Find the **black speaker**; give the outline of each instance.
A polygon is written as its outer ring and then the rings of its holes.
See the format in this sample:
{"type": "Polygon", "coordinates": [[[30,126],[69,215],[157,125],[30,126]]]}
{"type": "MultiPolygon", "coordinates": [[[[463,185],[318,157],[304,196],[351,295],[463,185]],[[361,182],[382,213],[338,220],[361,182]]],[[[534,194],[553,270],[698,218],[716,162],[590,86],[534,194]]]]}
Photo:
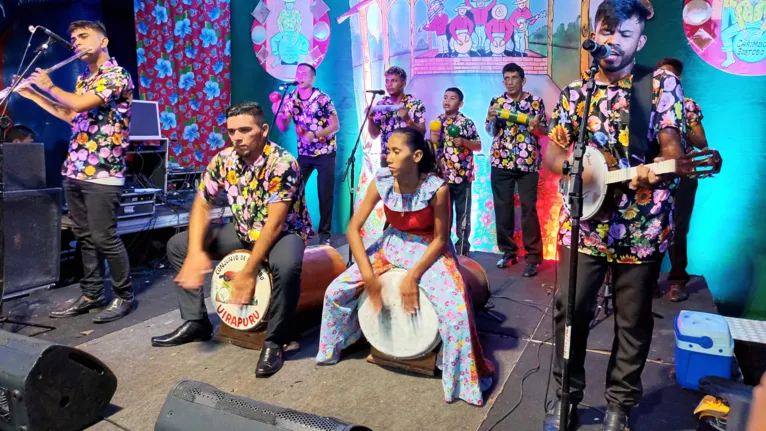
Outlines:
{"type": "Polygon", "coordinates": [[[0,430],[53,431],[80,430],[100,420],[116,390],[118,380],[108,367],[95,357],[77,349],[0,330],[0,430]]]}
{"type": "Polygon", "coordinates": [[[45,151],[42,143],[3,143],[3,173],[5,188],[6,192],[18,190],[43,189],[46,187],[45,151]]]}
{"type": "Polygon", "coordinates": [[[48,189],[5,192],[3,203],[4,255],[5,267],[5,287],[3,297],[15,296],[28,289],[56,283],[59,278],[59,267],[61,248],[61,210],[62,188],[51,188],[48,189]]]}
{"type": "Polygon", "coordinates": [[[223,392],[210,385],[195,381],[182,381],[176,385],[167,398],[155,426],[155,431],[204,431],[216,429],[231,431],[277,431],[294,430],[308,431],[312,430],[333,431],[372,431],[366,427],[348,424],[334,418],[299,412],[275,406],[223,392]]]}

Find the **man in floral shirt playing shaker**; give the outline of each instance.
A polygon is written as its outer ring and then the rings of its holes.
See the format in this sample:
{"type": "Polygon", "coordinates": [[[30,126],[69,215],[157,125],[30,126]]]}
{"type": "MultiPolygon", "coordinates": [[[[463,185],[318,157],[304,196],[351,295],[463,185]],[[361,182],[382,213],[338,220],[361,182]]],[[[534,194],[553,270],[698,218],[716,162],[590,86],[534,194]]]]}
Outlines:
{"type": "Polygon", "coordinates": [[[449,186],[450,199],[454,208],[458,240],[455,246],[457,254],[468,255],[470,248],[469,240],[471,229],[470,217],[471,211],[471,186],[474,179],[474,151],[481,151],[481,140],[474,122],[459,110],[463,106],[464,94],[460,89],[452,87],[445,91],[443,102],[444,113],[439,116],[437,120],[440,124],[440,130],[431,130],[430,139],[436,150],[436,155],[441,165],[444,176],[449,186]]]}
{"type": "MultiPolygon", "coordinates": [[[[317,183],[320,212],[320,221],[318,230],[320,243],[329,245],[330,241],[334,194],[336,149],[336,134],[339,129],[339,121],[331,98],[313,85],[316,79],[316,69],[310,64],[302,63],[297,66],[295,79],[298,83],[298,88],[287,97],[275,123],[281,132],[287,132],[291,118],[295,122],[298,139],[298,163],[301,169],[301,176],[304,186],[315,168],[318,174],[317,183]]],[[[276,103],[271,108],[277,108],[276,103]]]]}
{"type": "Polygon", "coordinates": [[[45,71],[39,69],[29,77],[36,88],[48,94],[44,95],[31,87],[17,91],[23,96],[33,101],[53,115],[72,124],[73,129],[68,156],[62,168],[64,190],[74,233],[81,246],[84,275],[80,282],[82,293],[74,302],[50,312],[50,317],[61,318],[76,316],[107,305],[103,283],[105,271],[103,258],[109,263],[114,297],[110,305],[92,320],[96,323],[105,323],[119,319],[130,313],[136,305],[130,274],[128,254],[117,232],[116,210],[119,206],[126,167],[124,156],[129,144],[128,138],[131,112],[133,84],[129,73],[110,57],[107,48],[109,42],[103,23],[77,20],[69,26],[70,39],[76,53],[89,52],[81,58],[89,65],[77,81],[75,92],[70,93],[54,85],[45,71]]]}

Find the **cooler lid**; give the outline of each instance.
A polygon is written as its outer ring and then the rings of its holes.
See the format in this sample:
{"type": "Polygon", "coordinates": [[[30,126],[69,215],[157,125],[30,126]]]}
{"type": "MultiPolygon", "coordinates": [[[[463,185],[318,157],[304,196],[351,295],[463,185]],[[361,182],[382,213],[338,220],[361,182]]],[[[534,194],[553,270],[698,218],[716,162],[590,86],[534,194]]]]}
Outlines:
{"type": "Polygon", "coordinates": [[[676,346],[683,350],[699,352],[712,355],[732,357],[733,353],[733,341],[727,321],[723,316],[707,313],[684,310],[679,313],[675,321],[676,346]]]}

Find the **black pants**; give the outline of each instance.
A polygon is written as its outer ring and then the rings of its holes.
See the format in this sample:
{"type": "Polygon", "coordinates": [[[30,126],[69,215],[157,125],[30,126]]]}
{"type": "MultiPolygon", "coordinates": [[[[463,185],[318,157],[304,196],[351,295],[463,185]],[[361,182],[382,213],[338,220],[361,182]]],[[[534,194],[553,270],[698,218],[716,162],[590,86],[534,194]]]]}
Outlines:
{"type": "Polygon", "coordinates": [[[75,180],[67,178],[63,183],[69,214],[73,224],[73,232],[81,247],[84,275],[80,282],[83,295],[89,299],[96,299],[104,294],[104,277],[105,273],[104,258],[109,263],[112,287],[115,296],[127,300],[133,299],[134,293],[130,276],[130,265],[127,251],[117,232],[117,219],[116,212],[119,206],[122,190],[121,186],[104,185],[86,181],[75,180]]]}
{"type": "MultiPolygon", "coordinates": [[[[268,266],[272,277],[272,295],[268,314],[267,333],[265,343],[267,347],[279,347],[289,342],[296,309],[300,295],[301,274],[305,241],[298,234],[287,233],[281,236],[273,246],[268,256],[268,266]]],[[[237,249],[251,249],[252,245],[240,241],[232,224],[210,226],[205,241],[205,249],[212,259],[219,260],[237,249]]],[[[199,320],[207,317],[203,290],[187,290],[176,285],[181,316],[185,320],[199,320]]],[[[188,253],[188,230],[173,236],[168,243],[167,248],[168,259],[173,269],[179,272],[188,253]]]]}
{"type": "Polygon", "coordinates": [[[468,180],[460,184],[449,184],[449,191],[451,204],[454,208],[455,220],[454,225],[458,240],[455,246],[457,254],[460,254],[462,249],[466,255],[470,249],[471,219],[471,200],[472,184],[468,180]],[[465,223],[465,229],[463,229],[463,223],[465,223]]]}
{"type": "Polygon", "coordinates": [[[678,187],[675,194],[674,225],[674,233],[673,239],[668,250],[671,264],[671,269],[668,279],[669,281],[688,282],[690,277],[686,270],[688,262],[687,249],[687,237],[689,230],[695,199],[696,192],[698,185],[698,180],[685,177],[681,177],[678,187]]]}
{"type": "Polygon", "coordinates": [[[536,207],[539,174],[535,172],[531,173],[492,167],[491,172],[491,185],[493,194],[496,220],[496,232],[498,247],[505,257],[516,257],[519,249],[513,240],[515,227],[514,200],[515,186],[518,185],[522,214],[522,235],[524,247],[527,253],[526,258],[527,263],[539,264],[542,260],[542,239],[536,207]]]}
{"type": "MultiPolygon", "coordinates": [[[[578,258],[576,298],[572,326],[570,362],[570,390],[572,403],[577,404],[582,400],[586,382],[584,365],[590,323],[594,316],[595,305],[598,292],[603,283],[608,268],[612,270],[613,292],[613,303],[615,315],[615,335],[606,375],[606,398],[608,402],[626,408],[635,407],[639,402],[643,392],[641,376],[650,348],[654,323],[652,313],[653,284],[659,274],[659,265],[654,263],[640,264],[624,264],[608,263],[606,259],[594,257],[580,253],[578,258]]],[[[570,249],[559,246],[559,273],[554,317],[555,329],[556,356],[554,366],[554,377],[560,386],[562,376],[565,317],[568,298],[569,266],[570,249]]],[[[560,397],[560,388],[556,391],[560,397]]]]}
{"type": "Polygon", "coordinates": [[[299,156],[298,161],[301,171],[301,175],[304,187],[315,168],[317,172],[317,183],[320,213],[320,221],[318,231],[320,238],[329,238],[331,234],[331,228],[333,211],[336,153],[332,153],[315,157],[299,156]]]}

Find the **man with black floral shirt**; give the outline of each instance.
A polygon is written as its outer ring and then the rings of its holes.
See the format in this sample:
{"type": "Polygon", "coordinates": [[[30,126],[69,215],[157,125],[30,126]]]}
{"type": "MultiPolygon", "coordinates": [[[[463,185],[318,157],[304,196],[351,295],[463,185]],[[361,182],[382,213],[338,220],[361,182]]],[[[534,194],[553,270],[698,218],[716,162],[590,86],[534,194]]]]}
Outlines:
{"type": "MultiPolygon", "coordinates": [[[[628,411],[637,406],[642,396],[641,376],[649,351],[652,337],[652,287],[657,277],[662,255],[668,247],[672,234],[671,215],[676,182],[661,178],[643,164],[637,166],[637,175],[629,184],[622,187],[623,194],[617,199],[610,194],[618,210],[602,218],[582,221],[579,238],[572,238],[570,216],[565,206],[561,208],[559,243],[559,279],[554,318],[555,321],[556,360],[554,365],[554,376],[559,385],[562,382],[565,330],[571,330],[569,364],[571,410],[570,418],[576,418],[576,406],[582,401],[585,386],[585,362],[589,325],[593,317],[597,294],[609,269],[613,278],[615,338],[607,370],[606,397],[609,405],[603,422],[603,431],[623,431],[628,429],[628,411]],[[565,328],[565,314],[567,308],[570,253],[578,251],[577,288],[571,329],[565,328]]],[[[645,47],[644,25],[651,13],[641,0],[606,0],[597,9],[592,37],[596,43],[611,46],[611,55],[599,61],[600,68],[595,78],[595,91],[588,111],[586,138],[588,146],[612,153],[621,168],[653,162],[653,153],[661,158],[674,159],[683,155],[683,91],[676,76],[661,69],[656,70],[635,65],[636,52],[645,47]],[[636,100],[652,100],[644,117],[631,107],[631,93],[641,91],[653,92],[646,97],[636,95],[636,100]],[[628,128],[637,123],[627,118],[648,118],[648,136],[633,139],[628,128]],[[634,73],[640,72],[634,87],[634,73]]],[[[550,138],[545,157],[546,168],[557,175],[566,174],[569,165],[568,152],[577,140],[582,117],[586,111],[584,80],[575,81],[562,91],[558,104],[551,115],[550,138]]],[[[559,429],[560,400],[548,411],[543,428],[546,430],[559,429]]],[[[583,173],[583,182],[592,180],[587,171],[583,173]]]]}

